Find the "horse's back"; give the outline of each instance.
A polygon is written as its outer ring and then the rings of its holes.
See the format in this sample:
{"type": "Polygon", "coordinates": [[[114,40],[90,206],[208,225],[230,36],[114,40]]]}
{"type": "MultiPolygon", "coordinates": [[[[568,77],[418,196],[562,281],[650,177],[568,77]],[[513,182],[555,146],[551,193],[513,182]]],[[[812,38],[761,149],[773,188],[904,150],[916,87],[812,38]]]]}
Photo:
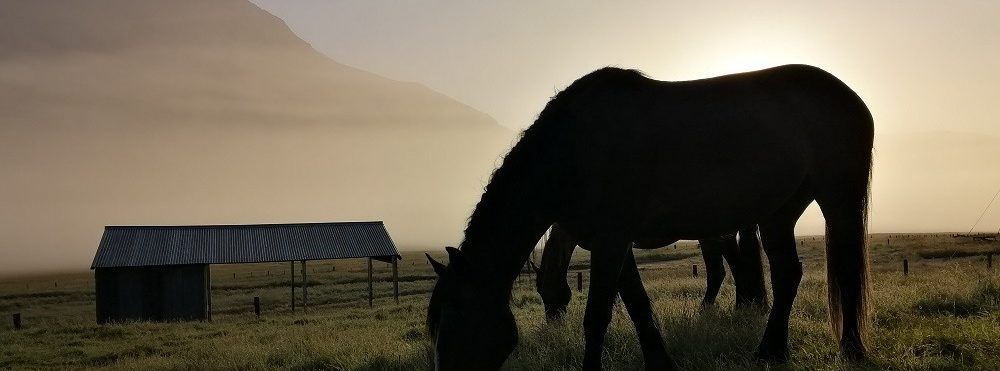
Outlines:
{"type": "Polygon", "coordinates": [[[621,219],[623,224],[642,222],[656,228],[671,224],[684,236],[724,232],[759,221],[762,216],[774,210],[828,162],[853,156],[870,156],[872,126],[870,113],[855,93],[836,77],[818,68],[801,65],[789,65],[758,71],[692,81],[670,82],[648,79],[634,71],[611,69],[599,70],[571,86],[573,98],[565,108],[573,119],[564,126],[575,169],[574,186],[586,207],[574,210],[579,213],[606,213],[605,217],[621,219]]]}

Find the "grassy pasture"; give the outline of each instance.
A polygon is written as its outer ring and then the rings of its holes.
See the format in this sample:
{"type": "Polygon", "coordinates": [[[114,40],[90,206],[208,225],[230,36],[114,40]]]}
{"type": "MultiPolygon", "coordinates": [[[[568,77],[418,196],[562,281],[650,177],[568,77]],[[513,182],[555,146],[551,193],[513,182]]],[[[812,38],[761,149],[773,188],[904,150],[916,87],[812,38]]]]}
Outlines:
{"type": "MultiPolygon", "coordinates": [[[[430,346],[424,327],[426,302],[435,277],[420,253],[406,253],[400,267],[400,304],[392,299],[391,269],[376,261],[375,307],[367,307],[366,261],[309,262],[309,311],[289,312],[288,264],[212,266],[214,318],[212,322],[95,324],[93,284],[90,272],[0,279],[0,369],[95,368],[168,369],[427,369],[431,364],[430,346]],[[252,297],[260,296],[264,313],[259,320],[252,313],[252,297]],[[14,332],[10,319],[13,312],[22,312],[24,328],[14,332]]],[[[939,234],[872,235],[872,252],[876,315],[870,363],[851,364],[838,360],[836,344],[828,331],[823,250],[821,237],[800,237],[800,253],[806,272],[794,308],[791,324],[792,361],[782,366],[756,363],[751,356],[763,329],[766,311],[732,309],[733,291],[731,280],[724,285],[717,308],[699,308],[705,278],[691,278],[691,264],[703,265],[694,244],[637,253],[646,287],[653,299],[669,347],[682,367],[689,369],[838,369],[842,368],[901,369],[1000,369],[1000,248],[1000,242],[966,241],[939,234]],[[984,253],[994,252],[994,270],[987,270],[984,253]],[[902,276],[902,259],[909,260],[910,276],[902,276]]],[[[511,369],[577,369],[582,361],[582,315],[586,292],[575,293],[567,318],[560,324],[546,324],[539,299],[527,275],[516,286],[511,302],[519,322],[521,342],[505,366],[511,369]]],[[[635,369],[641,366],[641,353],[627,314],[619,304],[609,330],[604,360],[607,369],[635,369]]],[[[573,268],[586,267],[588,255],[578,250],[573,268]]]]}

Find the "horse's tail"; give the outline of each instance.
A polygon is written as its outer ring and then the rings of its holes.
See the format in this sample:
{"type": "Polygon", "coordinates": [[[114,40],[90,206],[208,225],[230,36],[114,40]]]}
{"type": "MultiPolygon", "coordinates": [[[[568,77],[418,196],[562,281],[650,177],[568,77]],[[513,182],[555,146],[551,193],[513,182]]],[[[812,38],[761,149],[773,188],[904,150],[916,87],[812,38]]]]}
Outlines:
{"type": "Polygon", "coordinates": [[[871,289],[867,234],[869,210],[871,195],[872,160],[870,155],[868,161],[867,178],[864,185],[864,193],[859,201],[858,209],[851,213],[855,219],[860,212],[860,224],[857,219],[846,223],[847,227],[836,231],[831,230],[831,220],[827,222],[826,235],[828,294],[831,329],[838,340],[843,340],[845,328],[858,333],[847,334],[849,338],[854,338],[861,343],[853,345],[861,349],[851,349],[864,353],[871,321],[871,289]]]}

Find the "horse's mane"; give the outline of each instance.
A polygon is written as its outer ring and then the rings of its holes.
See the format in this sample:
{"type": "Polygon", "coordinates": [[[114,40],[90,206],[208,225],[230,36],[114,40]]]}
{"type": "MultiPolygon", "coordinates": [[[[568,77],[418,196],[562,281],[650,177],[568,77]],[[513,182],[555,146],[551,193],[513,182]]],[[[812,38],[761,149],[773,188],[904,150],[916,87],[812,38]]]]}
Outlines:
{"type": "Polygon", "coordinates": [[[481,198],[469,219],[465,232],[465,239],[461,245],[463,250],[479,244],[477,239],[489,235],[488,230],[497,227],[495,217],[499,216],[498,208],[514,199],[521,205],[541,206],[551,203],[552,191],[558,190],[563,168],[559,162],[559,156],[550,156],[563,150],[561,146],[561,135],[573,121],[573,114],[567,104],[591,88],[617,82],[633,82],[646,77],[638,70],[605,67],[581,77],[551,98],[532,125],[522,131],[517,142],[504,158],[501,165],[493,172],[481,198]],[[522,187],[526,183],[531,183],[526,187],[522,187]]]}

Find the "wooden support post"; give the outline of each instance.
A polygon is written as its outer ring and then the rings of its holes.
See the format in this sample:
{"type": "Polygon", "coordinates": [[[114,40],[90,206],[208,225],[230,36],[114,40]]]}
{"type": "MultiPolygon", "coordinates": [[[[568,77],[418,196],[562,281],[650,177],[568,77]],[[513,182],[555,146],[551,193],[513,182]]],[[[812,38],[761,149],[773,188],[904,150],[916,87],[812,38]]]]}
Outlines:
{"type": "Polygon", "coordinates": [[[22,327],[21,317],[21,313],[13,313],[12,318],[14,330],[20,330],[22,327]]]}
{"type": "Polygon", "coordinates": [[[308,283],[307,274],[306,261],[302,259],[301,263],[302,277],[303,305],[303,310],[308,312],[308,283]]]}
{"type": "Polygon", "coordinates": [[[577,288],[578,292],[582,292],[583,288],[583,273],[581,272],[577,272],[577,288]]]}
{"type": "Polygon", "coordinates": [[[210,270],[211,265],[206,265],[205,267],[206,271],[206,287],[207,317],[208,321],[212,322],[212,311],[213,313],[212,301],[211,286],[212,288],[211,279],[211,268],[210,270]]]}
{"type": "Polygon", "coordinates": [[[296,306],[295,299],[295,272],[294,261],[290,261],[290,276],[291,298],[291,309],[294,314],[296,306]]]}
{"type": "Polygon", "coordinates": [[[908,276],[908,269],[909,271],[908,264],[908,260],[904,258],[903,263],[903,270],[904,276],[908,276]]]}
{"type": "Polygon", "coordinates": [[[693,277],[698,277],[698,267],[695,263],[693,266],[692,264],[692,273],[693,277]]]}
{"type": "Polygon", "coordinates": [[[373,305],[373,273],[372,258],[368,257],[368,292],[369,306],[372,307],[373,305]]]}
{"type": "Polygon", "coordinates": [[[988,269],[992,269],[993,261],[993,255],[994,254],[991,253],[987,254],[987,267],[988,269]]]}
{"type": "Polygon", "coordinates": [[[254,312],[257,318],[259,319],[261,314],[260,299],[259,297],[254,297],[253,304],[254,308],[254,312]]]}
{"type": "Polygon", "coordinates": [[[395,301],[398,305],[399,301],[399,291],[398,268],[398,259],[394,254],[392,257],[392,268],[393,272],[394,290],[395,301]]]}

